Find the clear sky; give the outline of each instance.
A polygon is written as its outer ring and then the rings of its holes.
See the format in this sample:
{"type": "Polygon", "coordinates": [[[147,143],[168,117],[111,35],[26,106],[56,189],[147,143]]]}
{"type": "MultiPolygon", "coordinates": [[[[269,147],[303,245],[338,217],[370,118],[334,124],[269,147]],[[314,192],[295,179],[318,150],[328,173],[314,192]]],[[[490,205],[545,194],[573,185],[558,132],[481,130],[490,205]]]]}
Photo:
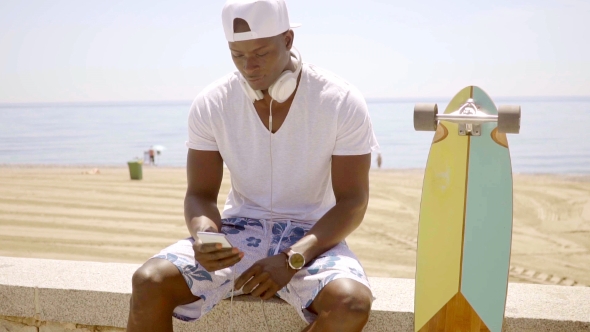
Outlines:
{"type": "MultiPolygon", "coordinates": [[[[590,0],[485,0],[410,1],[384,0],[287,0],[291,21],[304,24],[295,30],[295,42],[304,60],[332,71],[355,85],[369,98],[451,97],[465,85],[478,85],[493,96],[590,96],[590,0]]],[[[147,101],[192,100],[201,89],[217,78],[234,70],[221,25],[222,0],[164,1],[116,1],[0,0],[0,103],[40,102],[147,101]]]]}

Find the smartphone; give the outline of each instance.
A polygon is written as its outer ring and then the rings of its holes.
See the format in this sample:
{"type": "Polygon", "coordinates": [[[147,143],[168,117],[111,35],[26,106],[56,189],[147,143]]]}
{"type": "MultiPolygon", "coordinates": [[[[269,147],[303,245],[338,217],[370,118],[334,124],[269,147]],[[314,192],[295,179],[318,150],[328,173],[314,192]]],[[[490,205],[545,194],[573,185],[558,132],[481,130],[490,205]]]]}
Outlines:
{"type": "Polygon", "coordinates": [[[204,243],[220,243],[222,244],[222,248],[232,248],[231,244],[223,233],[207,232],[197,232],[197,235],[200,240],[204,243]]]}

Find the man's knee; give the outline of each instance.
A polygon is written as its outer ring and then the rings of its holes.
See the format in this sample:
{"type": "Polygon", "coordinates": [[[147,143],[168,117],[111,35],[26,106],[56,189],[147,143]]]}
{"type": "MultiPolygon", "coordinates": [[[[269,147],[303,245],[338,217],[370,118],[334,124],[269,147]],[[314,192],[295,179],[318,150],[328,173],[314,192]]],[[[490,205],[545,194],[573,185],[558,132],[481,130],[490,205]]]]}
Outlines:
{"type": "Polygon", "coordinates": [[[187,292],[189,291],[187,286],[178,283],[185,283],[184,279],[175,266],[170,262],[160,259],[151,259],[134,272],[132,278],[133,296],[142,298],[146,300],[150,299],[154,300],[165,296],[171,299],[178,297],[182,297],[187,294],[174,294],[179,292],[182,293],[182,287],[186,288],[187,292]]]}
{"type": "Polygon", "coordinates": [[[350,279],[338,279],[325,286],[317,297],[322,301],[316,306],[316,310],[320,311],[330,312],[346,319],[363,320],[368,319],[371,310],[372,298],[371,291],[365,285],[350,279]]]}
{"type": "Polygon", "coordinates": [[[134,291],[140,291],[148,289],[153,290],[160,288],[163,283],[164,279],[160,272],[155,267],[149,266],[144,265],[137,269],[134,273],[132,277],[132,285],[134,291]]]}
{"type": "Polygon", "coordinates": [[[340,279],[333,282],[338,282],[332,285],[332,293],[336,301],[334,309],[349,314],[364,316],[368,316],[371,310],[372,299],[372,295],[369,289],[365,286],[353,280],[347,279],[340,279]]]}

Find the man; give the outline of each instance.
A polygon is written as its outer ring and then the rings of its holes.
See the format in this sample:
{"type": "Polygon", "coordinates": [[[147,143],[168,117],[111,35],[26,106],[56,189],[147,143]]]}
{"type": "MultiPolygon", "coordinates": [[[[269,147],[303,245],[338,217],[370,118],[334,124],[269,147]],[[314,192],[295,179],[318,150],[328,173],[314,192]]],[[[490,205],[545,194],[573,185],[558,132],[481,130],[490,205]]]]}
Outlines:
{"type": "Polygon", "coordinates": [[[149,151],[149,160],[151,165],[155,165],[155,150],[152,148],[150,148],[149,151]]]}
{"type": "Polygon", "coordinates": [[[283,0],[229,0],[223,8],[222,20],[231,55],[238,71],[221,79],[202,91],[194,101],[190,111],[187,168],[188,187],[185,200],[185,219],[191,236],[165,249],[138,269],[134,275],[128,331],[172,331],[171,316],[188,321],[198,319],[234,290],[265,300],[276,295],[294,306],[302,318],[309,323],[305,331],[360,331],[367,322],[373,297],[364,270],[343,240],[361,223],[366,210],[369,194],[368,172],[371,164],[371,152],[378,148],[364,99],[356,89],[341,79],[314,66],[304,63],[293,47],[294,35],[283,0]],[[222,216],[217,209],[217,200],[223,172],[223,162],[231,173],[231,187],[222,216]],[[223,250],[219,244],[205,243],[197,235],[198,231],[223,232],[234,247],[223,250]]]}

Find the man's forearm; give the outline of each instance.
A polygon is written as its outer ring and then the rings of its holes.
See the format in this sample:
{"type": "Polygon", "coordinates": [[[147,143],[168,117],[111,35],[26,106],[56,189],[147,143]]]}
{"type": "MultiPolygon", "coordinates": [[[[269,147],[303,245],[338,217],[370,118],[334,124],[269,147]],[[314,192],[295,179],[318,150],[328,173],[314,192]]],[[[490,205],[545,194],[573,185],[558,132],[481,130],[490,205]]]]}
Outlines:
{"type": "Polygon", "coordinates": [[[368,197],[359,196],[354,198],[344,199],[340,201],[321,218],[316,223],[303,238],[291,247],[294,251],[302,253],[308,263],[343,240],[355,230],[361,223],[366,211],[368,202],[368,197]]]}
{"type": "Polygon", "coordinates": [[[221,217],[215,200],[208,199],[194,195],[186,195],[184,204],[185,220],[190,234],[194,237],[196,236],[196,232],[200,231],[219,232],[221,229],[221,217]]]}

